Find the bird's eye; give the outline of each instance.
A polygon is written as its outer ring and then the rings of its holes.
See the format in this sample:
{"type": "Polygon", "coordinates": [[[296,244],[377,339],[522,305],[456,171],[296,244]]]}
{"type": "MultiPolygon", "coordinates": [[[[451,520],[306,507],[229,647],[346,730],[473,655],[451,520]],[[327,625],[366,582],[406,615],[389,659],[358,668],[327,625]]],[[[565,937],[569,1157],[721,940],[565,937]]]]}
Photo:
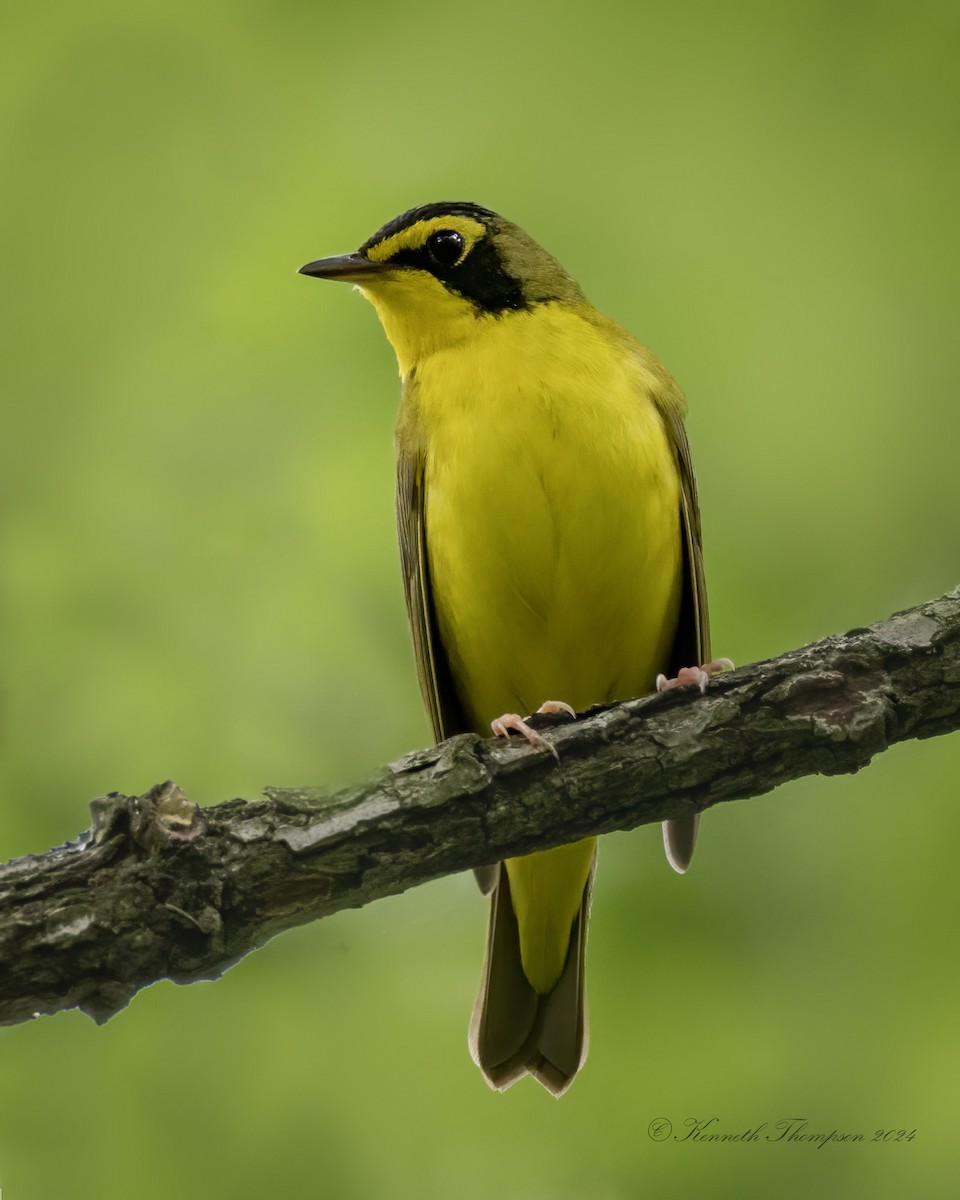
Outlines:
{"type": "Polygon", "coordinates": [[[463,255],[465,245],[463,236],[458,232],[451,230],[440,230],[430,235],[426,242],[426,248],[430,257],[436,265],[445,268],[453,267],[457,264],[463,255]]]}

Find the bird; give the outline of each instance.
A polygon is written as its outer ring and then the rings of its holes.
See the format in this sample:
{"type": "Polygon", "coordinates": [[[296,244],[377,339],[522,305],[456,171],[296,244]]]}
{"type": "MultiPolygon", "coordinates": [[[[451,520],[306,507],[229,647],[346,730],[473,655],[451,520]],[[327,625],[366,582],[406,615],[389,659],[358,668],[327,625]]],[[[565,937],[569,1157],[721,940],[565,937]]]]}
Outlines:
{"type": "MultiPolygon", "coordinates": [[[[421,690],[437,742],[461,732],[522,736],[537,750],[547,743],[524,716],[536,711],[568,714],[675,686],[706,683],[728,660],[711,661],[699,505],[681,391],[659,359],[620,325],[594,308],[561,264],[518,226],[488,208],[469,202],[437,202],[414,207],[386,223],[354,252],[315,260],[298,269],[306,276],[350,282],[373,306],[398,359],[402,395],[396,427],[398,535],[405,596],[421,690]]],[[[477,879],[491,898],[484,969],[468,1037],[471,1054],[491,1088],[503,1091],[528,1073],[556,1097],[567,1090],[585,1060],[588,1040],[584,979],[585,945],[597,839],[592,837],[476,870],[477,879]]],[[[689,866],[697,831],[696,814],[664,823],[666,857],[681,874],[689,866]]]]}

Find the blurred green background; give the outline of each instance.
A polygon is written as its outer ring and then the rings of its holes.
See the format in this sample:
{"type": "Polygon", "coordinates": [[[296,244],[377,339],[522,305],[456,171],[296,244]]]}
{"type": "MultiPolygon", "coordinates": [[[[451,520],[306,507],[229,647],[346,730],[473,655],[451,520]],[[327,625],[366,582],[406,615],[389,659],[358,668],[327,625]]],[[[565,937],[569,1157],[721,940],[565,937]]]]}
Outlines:
{"type": "MultiPolygon", "coordinates": [[[[87,826],[87,800],[112,789],[135,793],[171,776],[204,805],[276,785],[348,781],[428,740],[405,625],[393,528],[392,424],[398,392],[394,359],[371,310],[353,293],[296,276],[303,261],[352,248],[397,211],[434,199],[474,199],[515,219],[561,259],[594,302],[646,340],[686,389],[702,497],[716,651],[745,663],[887,615],[957,584],[958,571],[956,326],[960,285],[958,119],[960,23],[956,4],[567,4],[405,5],[91,0],[6,7],[1,32],[3,543],[1,858],[47,849],[87,826]]],[[[0,1031],[0,1182],[8,1199],[286,1196],[580,1198],[955,1194],[958,970],[955,947],[958,742],[949,738],[896,748],[857,778],[810,779],[708,816],[694,870],[682,880],[665,867],[656,828],[605,839],[589,950],[592,1053],[580,1080],[559,1104],[528,1080],[503,1096],[487,1091],[464,1046],[484,944],[485,907],[467,877],[453,878],[283,936],[212,984],[152,987],[103,1029],[75,1012],[0,1031]],[[912,1143],[851,1145],[654,1143],[646,1128],[656,1118],[717,1117],[723,1132],[800,1116],[821,1132],[916,1128],[912,1143]]]]}

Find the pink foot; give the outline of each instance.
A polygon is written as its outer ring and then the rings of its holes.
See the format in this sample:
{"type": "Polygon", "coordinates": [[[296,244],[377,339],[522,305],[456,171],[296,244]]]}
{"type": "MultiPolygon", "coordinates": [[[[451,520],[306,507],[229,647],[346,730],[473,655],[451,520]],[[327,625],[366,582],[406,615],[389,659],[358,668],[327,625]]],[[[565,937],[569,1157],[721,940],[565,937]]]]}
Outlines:
{"type": "Polygon", "coordinates": [[[733,662],[727,658],[719,658],[698,667],[685,667],[680,669],[677,676],[669,679],[663,674],[658,675],[656,679],[656,688],[658,692],[676,687],[696,684],[704,694],[711,675],[722,671],[735,669],[733,662]]]}
{"type": "MultiPolygon", "coordinates": [[[[497,736],[508,738],[511,731],[521,734],[535,749],[547,749],[559,760],[559,756],[555,748],[549,743],[517,713],[506,713],[491,722],[491,731],[497,736]]],[[[576,713],[571,706],[561,701],[547,701],[537,710],[538,714],[565,714],[575,719],[576,713]]]]}

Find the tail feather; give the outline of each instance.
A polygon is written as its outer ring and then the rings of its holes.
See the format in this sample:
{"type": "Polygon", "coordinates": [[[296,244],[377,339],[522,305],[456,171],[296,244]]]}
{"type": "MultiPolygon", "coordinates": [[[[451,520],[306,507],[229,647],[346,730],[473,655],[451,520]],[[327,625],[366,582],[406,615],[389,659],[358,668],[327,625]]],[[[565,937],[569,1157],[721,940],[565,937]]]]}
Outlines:
{"type": "Polygon", "coordinates": [[[581,905],[572,928],[567,956],[561,976],[549,994],[538,994],[527,979],[521,963],[519,934],[506,871],[501,869],[498,882],[492,896],[484,974],[470,1029],[470,1053],[492,1088],[503,1091],[529,1072],[552,1094],[560,1097],[566,1091],[587,1056],[588,1035],[584,989],[584,960],[591,877],[587,881],[581,905]]]}
{"type": "Polygon", "coordinates": [[[663,822],[662,826],[665,851],[668,861],[675,871],[681,874],[685,873],[691,862],[695,845],[700,813],[691,816],[678,818],[663,822]]]}

